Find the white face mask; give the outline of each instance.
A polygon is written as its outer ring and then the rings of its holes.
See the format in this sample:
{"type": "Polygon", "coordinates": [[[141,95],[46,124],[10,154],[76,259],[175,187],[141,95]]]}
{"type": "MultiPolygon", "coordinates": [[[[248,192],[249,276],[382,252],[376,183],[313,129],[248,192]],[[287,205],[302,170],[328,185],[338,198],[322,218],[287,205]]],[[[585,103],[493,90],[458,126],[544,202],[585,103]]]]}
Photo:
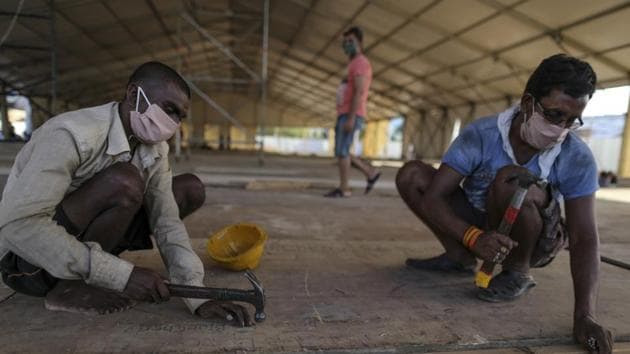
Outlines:
{"type": "Polygon", "coordinates": [[[524,112],[524,120],[520,128],[520,135],[521,139],[533,147],[539,150],[546,150],[551,148],[557,144],[562,143],[566,137],[569,131],[570,130],[551,123],[544,118],[544,116],[535,110],[535,99],[532,97],[532,113],[527,120],[524,112]]]}
{"type": "Polygon", "coordinates": [[[167,140],[174,135],[180,124],[171,119],[156,103],[151,104],[141,87],[138,87],[135,110],[130,112],[130,122],[131,128],[136,138],[145,144],[155,144],[167,140]],[[142,94],[148,105],[147,110],[143,113],[138,112],[140,96],[142,94]]]}

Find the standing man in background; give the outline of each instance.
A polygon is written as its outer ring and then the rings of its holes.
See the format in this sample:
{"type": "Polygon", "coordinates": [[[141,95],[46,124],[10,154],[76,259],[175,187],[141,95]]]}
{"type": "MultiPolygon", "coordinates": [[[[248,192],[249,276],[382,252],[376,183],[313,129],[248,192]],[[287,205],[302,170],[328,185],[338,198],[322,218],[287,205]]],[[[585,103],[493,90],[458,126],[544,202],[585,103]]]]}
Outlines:
{"type": "Polygon", "coordinates": [[[366,175],[367,182],[365,193],[369,192],[380,176],[379,172],[370,164],[350,155],[350,150],[355,132],[360,129],[364,122],[367,111],[367,99],[372,76],[372,69],[368,60],[363,54],[362,42],[363,36],[361,29],[357,27],[352,27],[343,34],[342,48],[349,59],[347,74],[347,85],[343,94],[343,100],[337,109],[338,116],[335,131],[335,155],[338,159],[340,176],[340,186],[324,196],[334,198],[351,196],[351,191],[348,184],[348,175],[352,163],[366,175]]]}

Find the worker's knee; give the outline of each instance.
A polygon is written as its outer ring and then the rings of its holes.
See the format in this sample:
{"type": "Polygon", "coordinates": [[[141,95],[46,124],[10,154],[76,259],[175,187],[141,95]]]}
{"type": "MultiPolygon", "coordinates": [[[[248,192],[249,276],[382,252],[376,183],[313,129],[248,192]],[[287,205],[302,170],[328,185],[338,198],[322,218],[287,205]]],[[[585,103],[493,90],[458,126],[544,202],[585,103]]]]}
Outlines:
{"type": "Polygon", "coordinates": [[[118,207],[137,210],[142,205],[144,192],[144,181],[136,167],[129,163],[120,162],[113,165],[103,171],[103,190],[107,192],[109,200],[118,207]]]}
{"type": "MultiPolygon", "coordinates": [[[[488,200],[493,202],[502,209],[508,206],[512,197],[515,193],[518,187],[516,181],[509,182],[510,179],[516,175],[525,173],[530,174],[532,173],[525,168],[520,166],[509,165],[499,169],[488,191],[488,200]]],[[[522,209],[530,207],[539,208],[543,208],[548,204],[550,196],[547,190],[543,189],[533,183],[529,188],[523,203],[522,209]]]]}
{"type": "Polygon", "coordinates": [[[406,194],[410,191],[418,191],[422,193],[426,191],[434,176],[436,171],[434,168],[418,160],[406,162],[399,170],[396,176],[396,185],[398,190],[401,195],[406,194]]]}
{"type": "Polygon", "coordinates": [[[505,166],[498,170],[493,181],[492,182],[489,189],[489,194],[501,200],[505,199],[507,196],[508,200],[515,192],[517,187],[516,183],[510,183],[508,182],[511,177],[520,173],[529,173],[528,170],[519,166],[509,165],[511,166],[505,166]]]}
{"type": "Polygon", "coordinates": [[[188,215],[201,207],[205,202],[206,197],[205,192],[205,187],[200,179],[196,176],[192,174],[182,174],[173,178],[173,192],[180,211],[180,216],[183,217],[188,215]]]}

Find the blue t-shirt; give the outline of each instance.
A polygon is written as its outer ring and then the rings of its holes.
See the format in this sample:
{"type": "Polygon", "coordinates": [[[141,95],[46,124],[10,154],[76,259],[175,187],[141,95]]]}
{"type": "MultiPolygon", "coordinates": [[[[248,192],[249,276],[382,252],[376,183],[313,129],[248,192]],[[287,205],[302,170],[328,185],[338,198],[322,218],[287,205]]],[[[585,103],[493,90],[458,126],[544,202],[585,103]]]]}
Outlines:
{"type": "MultiPolygon", "coordinates": [[[[485,211],[487,191],[497,172],[502,167],[513,164],[512,160],[503,147],[503,141],[497,123],[497,116],[480,119],[468,125],[454,141],[441,161],[465,177],[463,188],[470,203],[479,210],[485,211]]],[[[547,179],[554,190],[560,193],[565,200],[593,194],[598,189],[597,166],[593,156],[589,148],[574,132],[570,132],[562,144],[562,149],[552,165],[547,179]]],[[[536,175],[541,176],[541,170],[538,162],[539,154],[537,154],[523,166],[536,175]]]]}

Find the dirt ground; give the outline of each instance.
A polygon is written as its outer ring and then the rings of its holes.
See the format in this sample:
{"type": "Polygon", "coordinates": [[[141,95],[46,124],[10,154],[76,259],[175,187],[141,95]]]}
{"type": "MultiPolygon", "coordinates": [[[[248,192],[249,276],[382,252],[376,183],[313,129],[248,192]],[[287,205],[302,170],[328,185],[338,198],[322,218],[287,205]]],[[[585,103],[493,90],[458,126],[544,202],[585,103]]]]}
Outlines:
{"type": "MultiPolygon", "coordinates": [[[[86,316],[46,311],[42,299],[16,295],[0,302],[0,352],[250,352],[295,352],[312,351],[335,352],[392,352],[396,353],[474,351],[489,353],[580,353],[581,349],[570,344],[573,300],[568,251],[563,251],[549,267],[532,271],[538,284],[527,296],[513,303],[489,304],[476,300],[471,277],[451,276],[410,270],[404,267],[406,257],[428,257],[441,253],[440,245],[396,195],[393,180],[396,168],[383,168],[385,176],[371,195],[362,196],[364,181],[359,174],[352,174],[355,197],[335,200],[325,199],[320,195],[335,185],[336,173],[331,160],[289,157],[267,157],[265,167],[258,167],[256,155],[203,152],[173,166],[176,172],[196,172],[207,185],[207,200],[202,209],[185,220],[193,245],[206,266],[206,283],[210,286],[248,288],[248,284],[241,274],[222,270],[206,255],[205,246],[208,235],[227,225],[239,222],[257,223],[270,235],[261,264],[255,273],[263,281],[267,294],[267,321],[252,328],[235,328],[193,317],[178,298],[161,305],[141,305],[127,312],[101,316],[86,316]]],[[[622,342],[630,340],[629,271],[603,263],[598,307],[600,320],[614,331],[618,341],[617,352],[630,352],[630,346],[622,342]]],[[[630,204],[621,197],[616,201],[598,199],[597,209],[603,254],[630,263],[630,246],[627,231],[630,227],[630,204]]],[[[142,251],[122,255],[137,264],[164,270],[157,251],[142,251]]],[[[8,173],[14,150],[0,145],[0,175],[8,173]]],[[[0,288],[0,300],[11,294],[7,288],[0,288]]],[[[613,195],[628,193],[624,188],[613,195]]]]}

